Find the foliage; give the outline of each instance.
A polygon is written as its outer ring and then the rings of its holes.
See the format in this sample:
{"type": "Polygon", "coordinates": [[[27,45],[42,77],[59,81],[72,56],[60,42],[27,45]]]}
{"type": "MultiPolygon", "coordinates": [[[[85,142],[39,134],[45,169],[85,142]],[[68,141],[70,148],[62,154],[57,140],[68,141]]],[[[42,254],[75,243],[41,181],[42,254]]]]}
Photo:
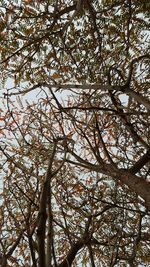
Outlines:
{"type": "Polygon", "coordinates": [[[111,1],[85,0],[73,1],[69,0],[47,1],[38,0],[8,1],[2,0],[0,10],[1,17],[0,26],[1,76],[2,90],[2,107],[0,111],[0,151],[2,158],[2,165],[3,189],[1,193],[0,226],[0,263],[2,267],[11,266],[20,267],[25,266],[42,267],[93,266],[132,266],[149,265],[150,235],[149,231],[150,191],[149,177],[150,169],[150,131],[149,120],[150,112],[149,89],[149,57],[148,12],[149,4],[145,1],[111,1]]]}

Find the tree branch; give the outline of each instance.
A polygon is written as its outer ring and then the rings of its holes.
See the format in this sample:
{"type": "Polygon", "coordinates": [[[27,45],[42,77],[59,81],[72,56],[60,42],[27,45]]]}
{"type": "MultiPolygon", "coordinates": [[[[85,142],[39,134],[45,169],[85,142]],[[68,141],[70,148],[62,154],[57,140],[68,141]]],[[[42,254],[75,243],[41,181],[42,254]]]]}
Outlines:
{"type": "Polygon", "coordinates": [[[136,174],[137,172],[141,170],[141,168],[143,168],[150,160],[150,151],[148,151],[133,165],[129,170],[129,172],[133,173],[131,174],[136,174]]]}
{"type": "MultiPolygon", "coordinates": [[[[94,164],[91,163],[86,160],[85,160],[72,151],[69,151],[77,160],[79,162],[75,162],[76,166],[81,166],[84,168],[107,175],[108,175],[113,178],[118,179],[128,186],[131,190],[137,194],[146,201],[145,202],[145,203],[148,209],[149,211],[150,209],[150,183],[147,181],[142,177],[137,176],[133,174],[127,170],[121,169],[119,169],[115,167],[111,164],[102,163],[98,165],[94,164]]],[[[69,160],[67,160],[68,162],[73,163],[73,161],[69,160]]]]}

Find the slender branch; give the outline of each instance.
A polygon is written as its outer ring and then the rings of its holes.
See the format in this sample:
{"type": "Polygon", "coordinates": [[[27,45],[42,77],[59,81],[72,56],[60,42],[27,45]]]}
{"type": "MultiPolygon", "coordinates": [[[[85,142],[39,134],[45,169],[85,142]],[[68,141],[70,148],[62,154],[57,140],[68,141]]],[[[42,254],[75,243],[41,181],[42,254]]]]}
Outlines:
{"type": "Polygon", "coordinates": [[[49,160],[49,163],[47,171],[43,188],[41,195],[39,211],[38,218],[37,237],[38,244],[39,260],[39,267],[46,267],[45,246],[45,242],[46,226],[46,222],[47,216],[46,211],[47,199],[49,191],[49,185],[52,175],[52,170],[51,170],[54,157],[56,151],[57,141],[56,143],[55,141],[53,150],[49,160]]]}
{"type": "Polygon", "coordinates": [[[72,244],[70,249],[67,255],[67,256],[62,263],[57,266],[59,267],[71,267],[72,264],[78,251],[85,245],[88,245],[91,239],[91,237],[89,235],[89,228],[91,221],[91,217],[89,217],[87,222],[85,226],[85,230],[83,235],[81,239],[80,239],[76,242],[72,244]]]}
{"type": "Polygon", "coordinates": [[[50,267],[52,262],[52,249],[53,233],[53,221],[52,204],[51,199],[52,195],[51,188],[51,180],[48,186],[48,191],[49,191],[48,195],[47,206],[48,222],[47,238],[46,251],[46,267],[50,267]]]}
{"type": "Polygon", "coordinates": [[[8,265],[7,266],[7,261],[11,255],[12,255],[19,243],[23,235],[23,230],[19,235],[15,242],[14,243],[10,248],[7,254],[6,254],[2,257],[1,258],[1,267],[7,267],[8,265]]]}
{"type": "Polygon", "coordinates": [[[143,145],[145,149],[146,147],[146,150],[149,150],[150,148],[148,144],[144,141],[140,135],[138,135],[134,128],[132,124],[126,116],[124,112],[123,108],[118,105],[117,101],[114,96],[112,92],[108,92],[110,93],[110,95],[112,102],[116,108],[118,112],[119,117],[120,117],[128,130],[131,134],[134,141],[138,142],[143,145]]]}
{"type": "Polygon", "coordinates": [[[90,243],[88,246],[89,254],[91,262],[91,267],[96,267],[94,260],[94,257],[92,247],[90,243]]]}
{"type": "Polygon", "coordinates": [[[111,156],[110,156],[105,144],[105,142],[104,142],[102,137],[101,134],[98,123],[96,116],[95,115],[96,123],[96,129],[98,133],[98,136],[103,148],[104,152],[104,153],[111,164],[115,165],[115,164],[112,159],[111,156]]]}
{"type": "Polygon", "coordinates": [[[77,241],[76,243],[72,245],[69,251],[67,256],[62,263],[57,266],[59,267],[71,267],[73,261],[78,251],[82,248],[84,244],[82,240],[77,241]]]}
{"type": "Polygon", "coordinates": [[[53,84],[42,82],[44,83],[39,83],[30,88],[22,90],[22,91],[11,93],[5,93],[5,96],[10,96],[24,94],[28,93],[38,88],[45,87],[49,88],[64,89],[64,90],[71,89],[81,89],[79,90],[88,89],[92,89],[104,91],[104,92],[108,90],[109,91],[114,91],[114,89],[113,87],[109,85],[95,84],[59,84],[55,83],[53,84]]]}
{"type": "Polygon", "coordinates": [[[67,30],[70,25],[73,21],[74,19],[81,9],[82,3],[83,5],[83,0],[77,0],[77,2],[75,10],[70,19],[64,26],[62,29],[62,33],[64,34],[67,30]]]}
{"type": "Polygon", "coordinates": [[[35,255],[35,249],[33,243],[32,235],[30,234],[29,233],[28,238],[29,246],[32,260],[33,264],[33,267],[37,267],[37,265],[35,255]]]}
{"type": "Polygon", "coordinates": [[[129,169],[129,173],[130,172],[133,174],[135,174],[143,168],[150,160],[150,151],[147,151],[133,166],[129,169]]]}
{"type": "Polygon", "coordinates": [[[127,80],[124,86],[125,87],[129,87],[131,80],[132,76],[135,63],[138,63],[140,60],[145,59],[150,59],[150,55],[148,54],[144,54],[146,55],[143,55],[133,59],[130,63],[129,68],[129,72],[127,80]]]}

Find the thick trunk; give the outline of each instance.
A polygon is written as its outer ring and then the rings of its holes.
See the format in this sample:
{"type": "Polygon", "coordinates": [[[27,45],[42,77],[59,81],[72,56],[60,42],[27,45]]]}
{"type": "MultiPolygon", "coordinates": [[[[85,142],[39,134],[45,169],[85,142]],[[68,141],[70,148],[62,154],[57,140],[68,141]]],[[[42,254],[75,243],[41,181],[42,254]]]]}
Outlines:
{"type": "Polygon", "coordinates": [[[145,200],[145,204],[149,211],[150,209],[150,182],[147,181],[142,177],[137,176],[133,174],[128,170],[124,170],[116,168],[111,164],[103,163],[99,165],[89,163],[89,162],[83,159],[73,152],[70,153],[77,159],[77,161],[73,161],[69,160],[67,161],[77,166],[81,166],[84,168],[86,168],[92,171],[94,171],[108,175],[113,178],[118,179],[124,184],[128,186],[131,190],[132,191],[139,195],[139,196],[145,200]]]}
{"type": "Polygon", "coordinates": [[[127,171],[122,170],[118,170],[116,171],[111,171],[110,173],[113,178],[115,178],[119,179],[122,183],[127,185],[132,191],[136,193],[142,198],[145,200],[145,204],[148,209],[150,210],[150,183],[147,181],[142,177],[137,176],[127,171]]]}

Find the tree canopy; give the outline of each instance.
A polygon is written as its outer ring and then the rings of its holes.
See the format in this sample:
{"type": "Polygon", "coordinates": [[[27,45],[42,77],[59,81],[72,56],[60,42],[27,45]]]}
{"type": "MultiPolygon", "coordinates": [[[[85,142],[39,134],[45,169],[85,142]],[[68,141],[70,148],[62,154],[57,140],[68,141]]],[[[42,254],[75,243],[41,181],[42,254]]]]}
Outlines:
{"type": "Polygon", "coordinates": [[[0,133],[1,179],[4,183],[1,187],[0,200],[0,267],[7,267],[11,266],[18,267],[67,267],[84,266],[98,267],[149,266],[150,262],[150,140],[150,87],[149,72],[150,68],[149,41],[149,12],[150,4],[146,1],[126,0],[122,1],[102,0],[80,0],[76,1],[52,0],[31,0],[13,1],[1,0],[0,11],[0,60],[1,80],[0,133]]]}

